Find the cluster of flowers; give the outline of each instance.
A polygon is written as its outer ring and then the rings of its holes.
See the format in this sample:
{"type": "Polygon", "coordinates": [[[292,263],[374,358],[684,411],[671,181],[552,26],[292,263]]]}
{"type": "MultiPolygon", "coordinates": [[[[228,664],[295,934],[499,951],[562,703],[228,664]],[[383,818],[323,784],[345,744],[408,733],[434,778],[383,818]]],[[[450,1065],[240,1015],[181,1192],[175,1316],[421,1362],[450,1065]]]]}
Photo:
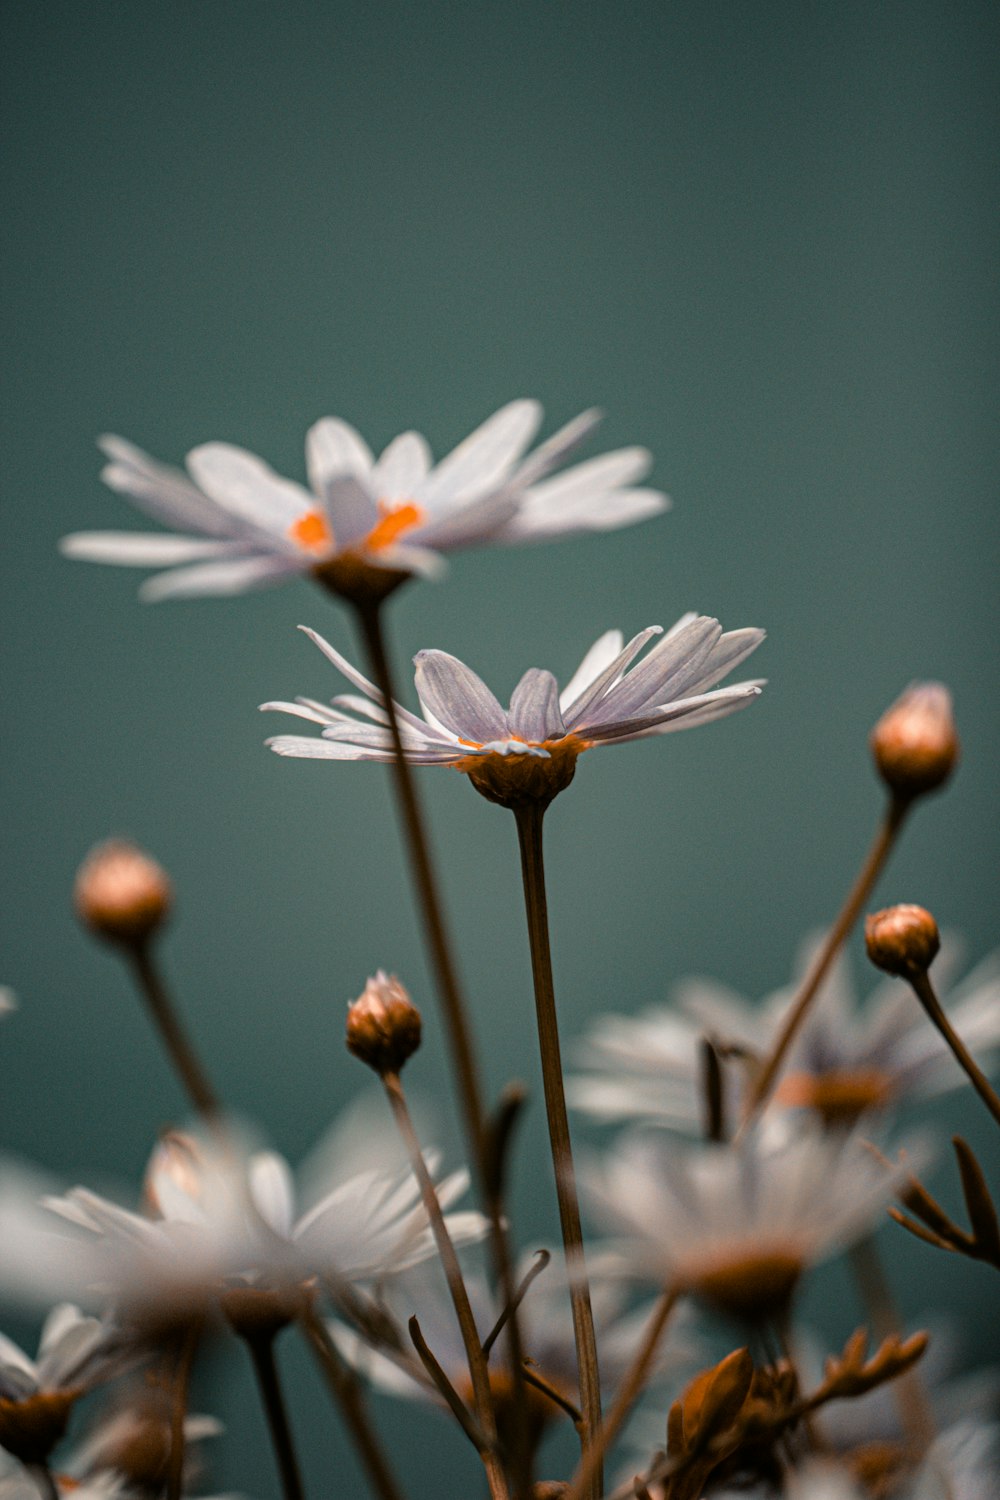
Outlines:
{"type": "Polygon", "coordinates": [[[665,496],[635,485],[650,463],[643,449],[625,449],[562,469],[598,421],[588,411],[530,452],[542,414],[534,401],[507,405],[435,466],[420,435],[405,432],[377,459],[346,423],[324,419],[307,436],[308,490],[275,474],[255,456],[219,443],[193,450],[185,477],[117,438],[104,439],[107,483],[182,534],[85,533],[65,539],[69,556],[165,569],[143,586],[146,597],[234,593],[306,573],[355,613],[371,679],[313,631],[306,632],[350,686],[327,704],[304,698],[266,704],[320,730],[268,741],[278,755],[389,764],[452,1051],[471,1168],[440,1175],[440,1156],[421,1142],[400,1076],[420,1044],[421,1016],[400,981],[380,971],[348,1009],[346,1044],[377,1075],[386,1099],[377,1119],[351,1108],[297,1180],[282,1156],[252,1146],[229,1118],[186,1035],[157,963],[157,940],[172,903],[168,876],[138,848],[104,844],[82,865],[75,894],[81,919],[124,957],[201,1123],[195,1132],[168,1131],[153,1150],[138,1206],[129,1209],[83,1187],[44,1193],[12,1164],[0,1169],[0,1296],[51,1304],[36,1360],[0,1335],[0,1500],[182,1497],[199,1486],[199,1445],[218,1425],[187,1410],[192,1369],[203,1347],[228,1329],[244,1342],[254,1364],[284,1500],[306,1493],[275,1355],[276,1338],[293,1327],[305,1338],[378,1500],[401,1500],[409,1493],[367,1407],[368,1389],[428,1403],[477,1451],[492,1500],[706,1500],[735,1495],[823,1500],[987,1500],[997,1485],[994,1375],[955,1390],[932,1340],[896,1327],[872,1236],[888,1211],[917,1237],[1000,1270],[1000,1228],[981,1167],[962,1141],[956,1147],[971,1228],[955,1224],[915,1177],[922,1147],[891,1163],[881,1152],[901,1104],[971,1082],[1000,1124],[1000,1102],[975,1059],[1000,1048],[1000,961],[987,959],[942,1006],[928,974],[939,944],[931,915],[906,906],[868,918],[869,956],[892,976],[863,1008],[851,996],[841,950],[914,803],[947,780],[958,754],[946,691],[935,684],[910,690],[876,727],[872,744],[889,803],[880,836],[835,926],[810,949],[791,987],[756,1006],[707,981],[686,981],[671,1007],[599,1020],[579,1047],[576,1074],[564,1080],[547,930],[542,831],[545,808],[570,784],[583,751],[701,725],[749,705],[763,684],[717,685],[758,647],[763,634],[689,613],[667,630],[601,634],[563,690],[548,670],[528,669],[505,708],[472,669],[440,650],[415,656],[419,716],[395,700],[383,637],[385,601],[412,576],[439,574],[446,552],[476,544],[514,545],[630,524],[665,509],[665,496]],[[451,766],[516,819],[562,1249],[517,1256],[503,1184],[517,1096],[487,1109],[410,767],[451,766]],[[794,1319],[800,1283],[816,1263],[848,1249],[872,1322],[822,1361],[794,1319]],[[567,1103],[623,1130],[604,1156],[574,1167],[567,1103]],[[580,1437],[575,1471],[556,1480],[538,1475],[548,1432],[570,1421],[580,1437]],[[65,1451],[76,1404],[100,1391],[88,1437],[65,1451]],[[710,1356],[705,1312],[740,1340],[719,1361],[710,1356]],[[583,1244],[578,1190],[604,1238],[583,1244]],[[474,1179],[479,1207],[458,1207],[474,1179]]]}

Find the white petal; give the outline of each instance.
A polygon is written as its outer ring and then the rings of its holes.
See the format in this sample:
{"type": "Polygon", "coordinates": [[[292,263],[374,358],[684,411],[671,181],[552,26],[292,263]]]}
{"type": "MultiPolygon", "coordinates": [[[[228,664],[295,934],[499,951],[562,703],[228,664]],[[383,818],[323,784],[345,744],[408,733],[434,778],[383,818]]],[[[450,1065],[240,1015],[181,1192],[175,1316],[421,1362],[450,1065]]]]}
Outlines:
{"type": "Polygon", "coordinates": [[[319,420],[308,431],[306,441],[307,471],[311,487],[321,497],[325,498],[331,481],[343,476],[353,476],[364,481],[368,481],[373,465],[373,457],[367,445],[354,428],[340,419],[330,417],[319,420]]]}
{"type": "Polygon", "coordinates": [[[602,726],[636,716],[640,711],[664,704],[681,696],[686,682],[694,679],[722,633],[718,620],[699,616],[680,631],[668,634],[615,686],[607,692],[596,707],[592,717],[602,726]]]}
{"type": "Polygon", "coordinates": [[[119,532],[85,532],[70,534],[60,540],[59,549],[68,558],[125,566],[167,567],[211,557],[224,556],[241,545],[235,542],[172,535],[119,532]]]}
{"type": "Polygon", "coordinates": [[[560,707],[564,712],[574,701],[621,652],[625,643],[621,630],[609,630],[602,635],[589,650],[560,695],[560,707]]]}
{"type": "Polygon", "coordinates": [[[559,706],[558,685],[552,673],[532,667],[522,676],[512,695],[508,717],[511,733],[531,742],[538,742],[553,738],[561,738],[566,732],[559,706]]]}
{"type": "Polygon", "coordinates": [[[535,484],[577,450],[600,423],[603,418],[602,412],[595,408],[581,413],[536,448],[511,476],[510,485],[520,488],[535,484]]]}
{"type": "Polygon", "coordinates": [[[496,698],[478,675],[456,658],[444,652],[430,650],[419,652],[414,659],[416,684],[421,700],[427,703],[437,720],[461,738],[478,742],[506,738],[509,732],[507,717],[496,698]]]}
{"type": "Polygon", "coordinates": [[[216,442],[202,445],[188,453],[187,465],[196,482],[217,504],[254,527],[284,539],[289,527],[306,512],[315,509],[315,497],[301,486],[278,475],[259,457],[237,446],[216,442]]]}
{"type": "Polygon", "coordinates": [[[290,1168],[284,1158],[275,1152],[261,1152],[252,1158],[249,1168],[249,1180],[251,1196],[255,1205],[268,1225],[283,1238],[290,1237],[294,1216],[294,1190],[290,1168]]]}
{"type": "Polygon", "coordinates": [[[201,493],[180,470],[160,463],[129,442],[113,434],[99,438],[98,445],[111,462],[102,471],[101,478],[112,489],[125,494],[151,516],[169,526],[215,536],[232,534],[232,519],[207,496],[201,493]]]}
{"type": "Polygon", "coordinates": [[[356,543],[369,533],[378,519],[377,507],[372,495],[362,480],[354,476],[342,475],[330,479],[326,484],[324,501],[337,552],[356,543]]]}
{"type": "Polygon", "coordinates": [[[529,499],[535,506],[565,504],[595,495],[603,495],[627,485],[647,472],[652,462],[651,454],[643,447],[630,447],[603,454],[579,464],[566,471],[531,488],[529,499]]]}
{"type": "Polygon", "coordinates": [[[571,504],[535,504],[531,497],[504,530],[500,540],[509,545],[530,544],[556,538],[617,529],[634,524],[661,513],[670,507],[670,498],[658,491],[643,489],[622,489],[585,497],[571,504]]]}
{"type": "Polygon", "coordinates": [[[227,596],[278,583],[306,570],[310,560],[303,555],[300,560],[269,556],[258,556],[196,565],[158,574],[144,582],[139,589],[139,597],[148,603],[172,597],[227,596]]]}
{"type": "Polygon", "coordinates": [[[432,508],[474,499],[502,482],[531,440],[541,420],[542,410],[538,402],[531,400],[517,400],[500,409],[462,442],[433,469],[422,489],[420,500],[432,508]]]}
{"type": "Polygon", "coordinates": [[[412,500],[418,488],[429,473],[431,465],[431,454],[425,439],[418,432],[408,431],[396,437],[385,449],[375,466],[372,477],[372,487],[378,499],[392,505],[412,500]]]}
{"type": "Polygon", "coordinates": [[[583,721],[588,712],[620,677],[651,638],[662,633],[662,627],[654,626],[647,628],[633,637],[611,661],[599,672],[569,706],[563,705],[564,716],[568,728],[572,730],[583,721]]]}

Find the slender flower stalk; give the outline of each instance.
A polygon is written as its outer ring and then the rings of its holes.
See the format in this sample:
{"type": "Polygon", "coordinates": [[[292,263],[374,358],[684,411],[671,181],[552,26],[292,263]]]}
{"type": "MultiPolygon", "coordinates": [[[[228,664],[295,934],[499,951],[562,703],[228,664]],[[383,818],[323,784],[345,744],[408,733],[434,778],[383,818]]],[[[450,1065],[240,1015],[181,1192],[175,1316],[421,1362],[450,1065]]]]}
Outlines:
{"type": "Polygon", "coordinates": [[[603,1490],[600,1382],[594,1322],[583,1248],[583,1240],[564,1087],[549,938],[542,833],[545,803],[525,800],[514,808],[518,832],[526,913],[528,927],[544,1093],[563,1245],[567,1264],[577,1355],[581,1405],[584,1421],[581,1433],[586,1477],[579,1494],[597,1497],[603,1490]]]}
{"type": "Polygon", "coordinates": [[[511,1309],[509,1332],[511,1343],[514,1399],[519,1418],[515,1425],[518,1436],[517,1451],[512,1455],[518,1493],[529,1491],[531,1481],[529,1448],[519,1437],[527,1431],[527,1398],[524,1385],[522,1341],[516,1307],[516,1289],[501,1192],[487,1161],[487,1133],[480,1070],[445,917],[425,823],[409,761],[404,752],[391,670],[382,621],[382,599],[354,601],[355,615],[362,635],[372,675],[384,702],[394,754],[391,771],[413,881],[423,921],[455,1073],[466,1138],[476,1173],[481,1198],[490,1222],[493,1265],[505,1302],[511,1309]]]}
{"type": "Polygon", "coordinates": [[[1000,1098],[952,1025],[936,994],[928,973],[923,971],[908,976],[912,987],[930,1019],[943,1037],[996,1122],[1000,1125],[1000,1098]]]}
{"type": "Polygon", "coordinates": [[[381,1445],[370,1420],[359,1386],[352,1372],[346,1369],[322,1319],[308,1301],[300,1316],[301,1326],[319,1365],[332,1398],[345,1422],[375,1496],[380,1500],[403,1500],[403,1495],[383,1453],[381,1445]]]}
{"type": "Polygon", "coordinates": [[[252,1359],[281,1480],[283,1500],[303,1500],[304,1490],[287,1411],[274,1353],[274,1334],[269,1332],[258,1336],[247,1336],[246,1340],[252,1359]]]}
{"type": "Polygon", "coordinates": [[[597,1473],[605,1455],[620,1431],[645,1385],[660,1342],[678,1300],[678,1292],[668,1285],[654,1308],[641,1344],[630,1368],[622,1381],[596,1441],[584,1456],[569,1486],[566,1500],[583,1500],[590,1491],[592,1477],[597,1473]]]}
{"type": "Polygon", "coordinates": [[[201,1335],[201,1323],[195,1320],[182,1337],[175,1376],[171,1419],[170,1448],[166,1490],[167,1500],[181,1500],[183,1488],[183,1474],[186,1440],[185,1429],[192,1367],[201,1335]]]}
{"type": "Polygon", "coordinates": [[[151,943],[142,941],[129,950],[130,967],[154,1025],[177,1075],[196,1111],[215,1132],[223,1131],[222,1110],[219,1098],[188,1036],[153,956],[151,943]]]}
{"type": "Polygon", "coordinates": [[[890,855],[910,805],[909,801],[893,796],[863,864],[838,916],[806,974],[766,1059],[749,1090],[741,1130],[745,1130],[750,1120],[764,1105],[772,1090],[783,1062],[833,962],[856,922],[890,855]]]}
{"type": "Polygon", "coordinates": [[[481,1452],[492,1500],[507,1500],[509,1493],[497,1445],[497,1430],[487,1363],[458,1260],[412,1121],[399,1073],[385,1071],[381,1078],[393,1115],[408,1152],[413,1170],[419,1184],[426,1212],[436,1243],[463,1339],[475,1401],[476,1414],[487,1444],[481,1452]]]}

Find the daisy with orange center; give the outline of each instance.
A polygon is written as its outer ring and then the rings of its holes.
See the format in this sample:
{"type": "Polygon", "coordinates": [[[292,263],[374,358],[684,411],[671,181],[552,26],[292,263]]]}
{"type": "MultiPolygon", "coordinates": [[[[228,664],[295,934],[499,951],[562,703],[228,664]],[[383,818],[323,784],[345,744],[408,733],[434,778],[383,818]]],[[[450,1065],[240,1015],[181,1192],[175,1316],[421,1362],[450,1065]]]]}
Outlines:
{"type": "MultiPolygon", "coordinates": [[[[421,718],[396,704],[405,757],[414,764],[449,766],[466,773],[483,796],[510,806],[522,799],[548,800],[571,781],[578,756],[586,749],[654,736],[714,720],[746,706],[761,692],[760,682],[745,682],[719,689],[713,686],[752,652],[764,637],[761,630],[745,629],[727,633],[711,618],[686,614],[665,636],[659,627],[646,628],[626,644],[620,632],[610,630],[594,644],[562,693],[552,673],[532,667],[521,678],[506,710],[478,675],[456,658],[437,650],[420,651],[415,659],[415,683],[423,711],[421,718]],[[643,650],[657,635],[663,637],[642,657],[643,650]]],[[[329,707],[310,699],[266,703],[262,708],[290,713],[320,726],[320,737],[280,736],[267,742],[277,754],[296,757],[391,762],[394,752],[383,699],[378,689],[318,634],[305,632],[358,692],[337,696],[329,707]]]]}
{"type": "Polygon", "coordinates": [[[102,473],[106,483],[171,530],[163,533],[84,532],[63,539],[62,551],[71,558],[160,569],[140,590],[143,598],[234,594],[313,571],[341,594],[358,567],[404,576],[439,573],[445,552],[480,544],[516,545],[627,525],[662,511],[669,502],[660,492],[633,485],[649,468],[650,456],[642,447],[617,450],[556,473],[601,420],[598,412],[587,410],[529,453],[543,413],[537,401],[516,399],[497,411],[435,466],[425,439],[415,431],[401,433],[376,457],[355,429],[337,418],[323,418],[310,429],[305,443],[309,488],[282,477],[252,453],[227,443],[206,443],[187,454],[187,474],[163,465],[118,436],[100,439],[109,462],[102,473]]]}

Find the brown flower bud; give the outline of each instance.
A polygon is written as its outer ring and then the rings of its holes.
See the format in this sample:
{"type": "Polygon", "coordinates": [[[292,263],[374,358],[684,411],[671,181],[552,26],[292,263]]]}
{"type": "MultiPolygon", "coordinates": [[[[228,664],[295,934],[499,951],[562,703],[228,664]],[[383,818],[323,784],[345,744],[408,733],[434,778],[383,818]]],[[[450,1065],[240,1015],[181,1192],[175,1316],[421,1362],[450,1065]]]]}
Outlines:
{"type": "Polygon", "coordinates": [[[95,847],[81,865],[75,883],[74,895],[77,912],[88,927],[106,940],[130,946],[142,943],[162,925],[171,908],[172,892],[168,877],[159,865],[135,845],[123,840],[110,840],[95,847]]]}
{"type": "Polygon", "coordinates": [[[374,977],[369,979],[361,996],[349,1005],[346,1028],[346,1043],[349,1050],[379,1074],[396,1073],[420,1045],[422,1016],[397,978],[379,970],[374,977]]]}
{"type": "Polygon", "coordinates": [[[913,683],[879,720],[871,734],[870,743],[878,772],[893,793],[904,801],[934,790],[948,779],[958,759],[960,747],[953,720],[950,693],[942,683],[913,683]]]}
{"type": "Polygon", "coordinates": [[[865,924],[865,938],[869,958],[878,967],[890,973],[906,977],[926,971],[939,950],[940,942],[938,927],[932,915],[922,907],[903,904],[868,915],[865,924]]]}

